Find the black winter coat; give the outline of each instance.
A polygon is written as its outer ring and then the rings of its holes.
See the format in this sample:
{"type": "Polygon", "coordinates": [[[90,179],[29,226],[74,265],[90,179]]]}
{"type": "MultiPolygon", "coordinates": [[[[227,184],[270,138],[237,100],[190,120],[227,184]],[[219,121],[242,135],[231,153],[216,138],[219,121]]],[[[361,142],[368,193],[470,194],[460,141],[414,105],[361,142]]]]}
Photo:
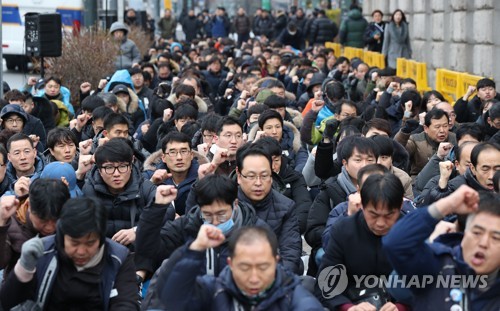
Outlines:
{"type": "Polygon", "coordinates": [[[238,194],[238,201],[251,204],[254,208],[258,217],[265,221],[271,227],[278,239],[280,256],[284,266],[296,273],[300,273],[300,265],[302,249],[302,243],[294,202],[273,189],[262,201],[256,203],[251,201],[243,192],[240,187],[238,194]]]}
{"type": "Polygon", "coordinates": [[[312,23],[310,31],[310,38],[309,42],[312,44],[318,43],[323,44],[326,42],[330,42],[334,40],[338,33],[338,28],[336,24],[328,18],[324,16],[315,19],[312,23]]]}
{"type": "Polygon", "coordinates": [[[118,195],[114,195],[110,193],[100,174],[97,166],[94,166],[87,176],[82,191],[86,196],[99,198],[105,207],[108,215],[107,224],[106,237],[112,238],[114,234],[123,229],[129,229],[137,225],[140,215],[144,208],[151,206],[153,204],[156,192],[156,186],[149,181],[144,179],[136,165],[131,165],[132,171],[129,181],[125,187],[124,191],[118,195]]]}
{"type": "Polygon", "coordinates": [[[315,199],[309,211],[305,236],[307,242],[312,248],[321,247],[322,239],[322,234],[325,228],[329,213],[336,206],[340,203],[347,201],[348,195],[351,193],[346,193],[339,184],[336,176],[331,181],[327,183],[325,188],[321,190],[315,199]]]}
{"type": "MultiPolygon", "coordinates": [[[[166,206],[159,208],[154,207],[145,209],[141,215],[137,232],[137,251],[135,261],[137,269],[153,272],[159,268],[163,260],[169,258],[175,250],[183,245],[188,241],[196,239],[199,229],[203,223],[199,206],[195,206],[185,215],[173,220],[164,221],[167,210],[166,206]]],[[[239,202],[238,207],[238,214],[234,216],[235,228],[243,226],[257,225],[263,227],[269,227],[264,221],[258,218],[255,211],[250,204],[239,202]]],[[[219,275],[220,271],[227,265],[226,260],[228,253],[227,244],[225,241],[222,245],[214,249],[210,254],[213,258],[207,261],[205,273],[210,269],[215,276],[219,275]]]]}

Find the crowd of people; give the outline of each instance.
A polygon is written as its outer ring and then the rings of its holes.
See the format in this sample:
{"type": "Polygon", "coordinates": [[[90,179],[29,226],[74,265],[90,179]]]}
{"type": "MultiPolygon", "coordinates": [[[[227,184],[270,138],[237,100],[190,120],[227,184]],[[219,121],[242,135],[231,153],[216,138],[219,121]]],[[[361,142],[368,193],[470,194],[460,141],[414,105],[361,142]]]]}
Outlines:
{"type": "Polygon", "coordinates": [[[306,17],[301,7],[271,16],[267,10],[258,10],[250,19],[241,7],[231,22],[223,7],[214,14],[189,12],[177,21],[169,9],[156,24],[162,36],[144,56],[127,36],[132,16],[125,23],[114,22],[109,33],[121,46],[114,74],[95,85],[81,80],[79,105],[70,102],[70,92],[59,77],[29,78],[26,85],[11,89],[6,83],[0,111],[0,269],[4,269],[0,293],[0,309],[41,310],[377,310],[498,310],[500,306],[500,99],[494,80],[483,78],[454,103],[447,102],[436,89],[420,94],[415,81],[395,76],[395,58],[412,56],[405,13],[397,9],[386,24],[380,10],[372,12],[373,23],[366,22],[359,7],[353,6],[338,28],[321,9],[306,17]],[[368,287],[358,282],[360,276],[438,277],[443,276],[482,277],[482,287],[453,283],[447,287],[431,282],[416,288],[403,281],[398,288],[383,286],[368,287]],[[338,37],[342,44],[383,52],[388,57],[388,68],[371,67],[358,58],[337,57],[324,44],[338,37]],[[176,22],[181,23],[187,39],[175,41],[176,22]],[[344,277],[324,274],[342,265],[344,277]],[[340,291],[333,288],[338,282],[346,286],[340,291]],[[237,32],[237,43],[227,36],[237,32]]]}

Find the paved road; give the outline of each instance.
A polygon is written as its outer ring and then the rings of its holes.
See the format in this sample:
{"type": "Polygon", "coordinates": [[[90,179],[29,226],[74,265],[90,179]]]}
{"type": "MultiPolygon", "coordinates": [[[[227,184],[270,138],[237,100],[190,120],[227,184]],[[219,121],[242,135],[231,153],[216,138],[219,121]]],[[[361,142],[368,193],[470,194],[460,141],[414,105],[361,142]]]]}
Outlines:
{"type": "Polygon", "coordinates": [[[17,71],[15,71],[7,70],[6,65],[4,60],[3,62],[3,81],[7,82],[9,85],[11,89],[18,88],[22,87],[27,81],[29,76],[31,76],[30,74],[17,71]]]}

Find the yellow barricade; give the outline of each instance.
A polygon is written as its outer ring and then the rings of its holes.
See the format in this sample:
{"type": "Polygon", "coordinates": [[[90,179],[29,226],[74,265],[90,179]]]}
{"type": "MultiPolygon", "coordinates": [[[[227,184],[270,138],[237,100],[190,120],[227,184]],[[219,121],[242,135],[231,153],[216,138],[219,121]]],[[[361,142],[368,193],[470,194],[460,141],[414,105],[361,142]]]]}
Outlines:
{"type": "Polygon", "coordinates": [[[461,73],[449,70],[442,68],[436,69],[436,90],[440,92],[450,104],[454,105],[455,102],[458,97],[457,96],[459,89],[459,77],[461,73]]]}
{"type": "Polygon", "coordinates": [[[478,81],[482,79],[483,79],[483,77],[474,75],[471,75],[467,73],[460,73],[458,79],[458,87],[457,89],[456,98],[462,97],[467,91],[468,87],[471,85],[475,87],[478,81]]]}
{"type": "Polygon", "coordinates": [[[363,49],[350,47],[344,47],[343,54],[345,57],[351,60],[351,59],[356,57],[362,59],[363,61],[364,53],[363,49]]]}
{"type": "Polygon", "coordinates": [[[374,62],[373,66],[375,66],[382,69],[386,67],[385,62],[385,57],[383,54],[376,52],[372,52],[374,56],[374,62]]]}
{"type": "Polygon", "coordinates": [[[397,58],[397,62],[396,75],[399,77],[403,78],[407,78],[408,76],[408,60],[403,58],[397,58]]]}
{"type": "Polygon", "coordinates": [[[375,62],[373,52],[369,51],[364,51],[364,55],[363,59],[366,64],[370,67],[373,67],[375,62]]]}
{"type": "Polygon", "coordinates": [[[339,43],[331,42],[325,42],[325,47],[333,49],[335,57],[337,58],[341,56],[341,45],[339,43]]]}

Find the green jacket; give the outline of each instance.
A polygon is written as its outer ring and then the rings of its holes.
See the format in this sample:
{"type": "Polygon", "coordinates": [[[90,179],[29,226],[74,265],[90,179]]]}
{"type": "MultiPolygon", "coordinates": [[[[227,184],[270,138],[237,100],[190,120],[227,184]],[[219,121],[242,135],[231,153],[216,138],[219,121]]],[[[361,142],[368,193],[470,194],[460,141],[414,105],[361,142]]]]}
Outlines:
{"type": "Polygon", "coordinates": [[[345,46],[353,47],[358,48],[362,48],[365,46],[364,35],[365,30],[368,25],[367,21],[362,15],[361,11],[357,9],[354,9],[349,11],[347,18],[342,21],[340,28],[340,43],[345,46]]]}

